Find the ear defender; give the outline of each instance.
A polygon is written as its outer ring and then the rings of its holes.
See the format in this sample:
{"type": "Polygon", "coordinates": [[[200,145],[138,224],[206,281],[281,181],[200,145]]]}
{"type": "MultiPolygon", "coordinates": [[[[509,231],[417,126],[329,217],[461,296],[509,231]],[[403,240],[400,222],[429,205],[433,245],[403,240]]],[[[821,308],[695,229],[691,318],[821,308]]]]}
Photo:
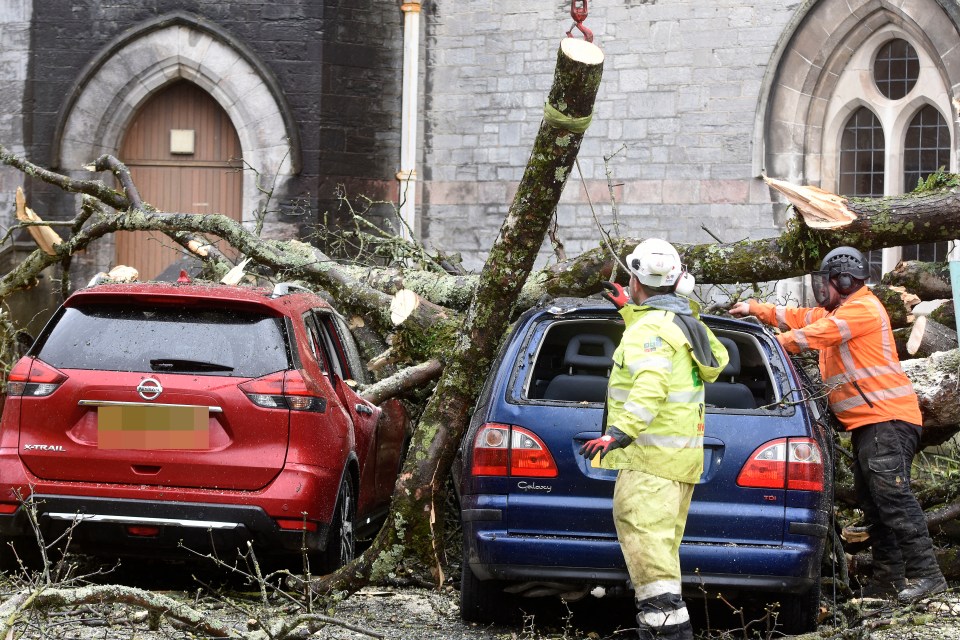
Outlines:
{"type": "Polygon", "coordinates": [[[836,282],[837,290],[842,294],[846,295],[852,292],[854,287],[854,280],[850,274],[846,273],[840,273],[836,278],[836,282]]]}

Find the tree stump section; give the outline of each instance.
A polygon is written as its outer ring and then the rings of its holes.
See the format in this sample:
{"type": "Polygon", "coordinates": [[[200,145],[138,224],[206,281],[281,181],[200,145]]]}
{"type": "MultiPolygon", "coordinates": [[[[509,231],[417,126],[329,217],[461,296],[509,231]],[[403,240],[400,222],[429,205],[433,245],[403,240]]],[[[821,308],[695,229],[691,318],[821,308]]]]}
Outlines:
{"type": "Polygon", "coordinates": [[[958,347],[958,341],[957,332],[925,316],[918,316],[913,325],[907,344],[907,350],[909,354],[922,358],[927,357],[937,352],[954,350],[958,347]]]}

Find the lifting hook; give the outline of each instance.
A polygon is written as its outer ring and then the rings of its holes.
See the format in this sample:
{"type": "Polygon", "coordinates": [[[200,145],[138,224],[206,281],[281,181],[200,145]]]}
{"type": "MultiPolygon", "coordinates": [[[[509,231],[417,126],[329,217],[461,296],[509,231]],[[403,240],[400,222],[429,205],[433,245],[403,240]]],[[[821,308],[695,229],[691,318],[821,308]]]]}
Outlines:
{"type": "Polygon", "coordinates": [[[576,28],[583,34],[585,42],[593,42],[593,32],[582,24],[586,20],[588,13],[588,0],[571,0],[571,7],[570,14],[574,21],[574,25],[565,33],[569,37],[573,37],[573,29],[576,28]]]}

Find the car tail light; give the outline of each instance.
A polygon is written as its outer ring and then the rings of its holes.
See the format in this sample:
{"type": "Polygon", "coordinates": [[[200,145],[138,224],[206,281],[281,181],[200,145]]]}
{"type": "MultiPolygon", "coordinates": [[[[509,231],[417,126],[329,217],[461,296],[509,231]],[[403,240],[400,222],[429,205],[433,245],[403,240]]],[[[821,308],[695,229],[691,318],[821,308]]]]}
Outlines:
{"type": "Polygon", "coordinates": [[[482,426],[474,440],[471,473],[475,476],[487,475],[496,476],[556,477],[559,473],[556,464],[550,452],[539,437],[528,430],[518,426],[489,423],[482,426]]]}
{"type": "Polygon", "coordinates": [[[161,531],[160,527],[147,525],[128,525],[126,528],[128,535],[138,537],[158,537],[161,531]]]}
{"type": "Polygon", "coordinates": [[[67,376],[55,368],[37,359],[24,357],[15,364],[8,375],[7,394],[11,396],[21,396],[42,397],[51,395],[63,382],[67,380],[67,376]]]}
{"type": "Polygon", "coordinates": [[[20,503],[0,503],[0,514],[11,514],[17,511],[20,503]]]}
{"type": "Polygon", "coordinates": [[[741,470],[737,480],[738,486],[763,488],[822,491],[824,472],[822,452],[814,440],[806,438],[782,438],[766,443],[753,452],[741,470]]]}
{"type": "Polygon", "coordinates": [[[309,390],[301,373],[295,370],[277,372],[237,385],[254,404],[261,407],[305,411],[323,412],[326,408],[326,399],[317,395],[309,390]]]}
{"type": "Polygon", "coordinates": [[[277,518],[276,522],[279,528],[283,530],[309,531],[313,532],[318,530],[317,522],[307,521],[300,519],[295,519],[277,518]]]}

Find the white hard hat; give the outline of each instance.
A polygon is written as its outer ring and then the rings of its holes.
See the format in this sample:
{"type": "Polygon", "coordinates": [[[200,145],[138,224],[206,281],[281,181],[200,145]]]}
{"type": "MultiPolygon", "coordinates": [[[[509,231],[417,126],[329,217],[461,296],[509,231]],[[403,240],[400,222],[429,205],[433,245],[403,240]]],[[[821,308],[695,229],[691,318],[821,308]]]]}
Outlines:
{"type": "MultiPolygon", "coordinates": [[[[642,241],[627,258],[627,267],[640,283],[652,288],[675,287],[685,272],[678,253],[672,245],[664,240],[655,238],[642,241]]],[[[689,289],[693,288],[691,283],[689,289]]]]}

